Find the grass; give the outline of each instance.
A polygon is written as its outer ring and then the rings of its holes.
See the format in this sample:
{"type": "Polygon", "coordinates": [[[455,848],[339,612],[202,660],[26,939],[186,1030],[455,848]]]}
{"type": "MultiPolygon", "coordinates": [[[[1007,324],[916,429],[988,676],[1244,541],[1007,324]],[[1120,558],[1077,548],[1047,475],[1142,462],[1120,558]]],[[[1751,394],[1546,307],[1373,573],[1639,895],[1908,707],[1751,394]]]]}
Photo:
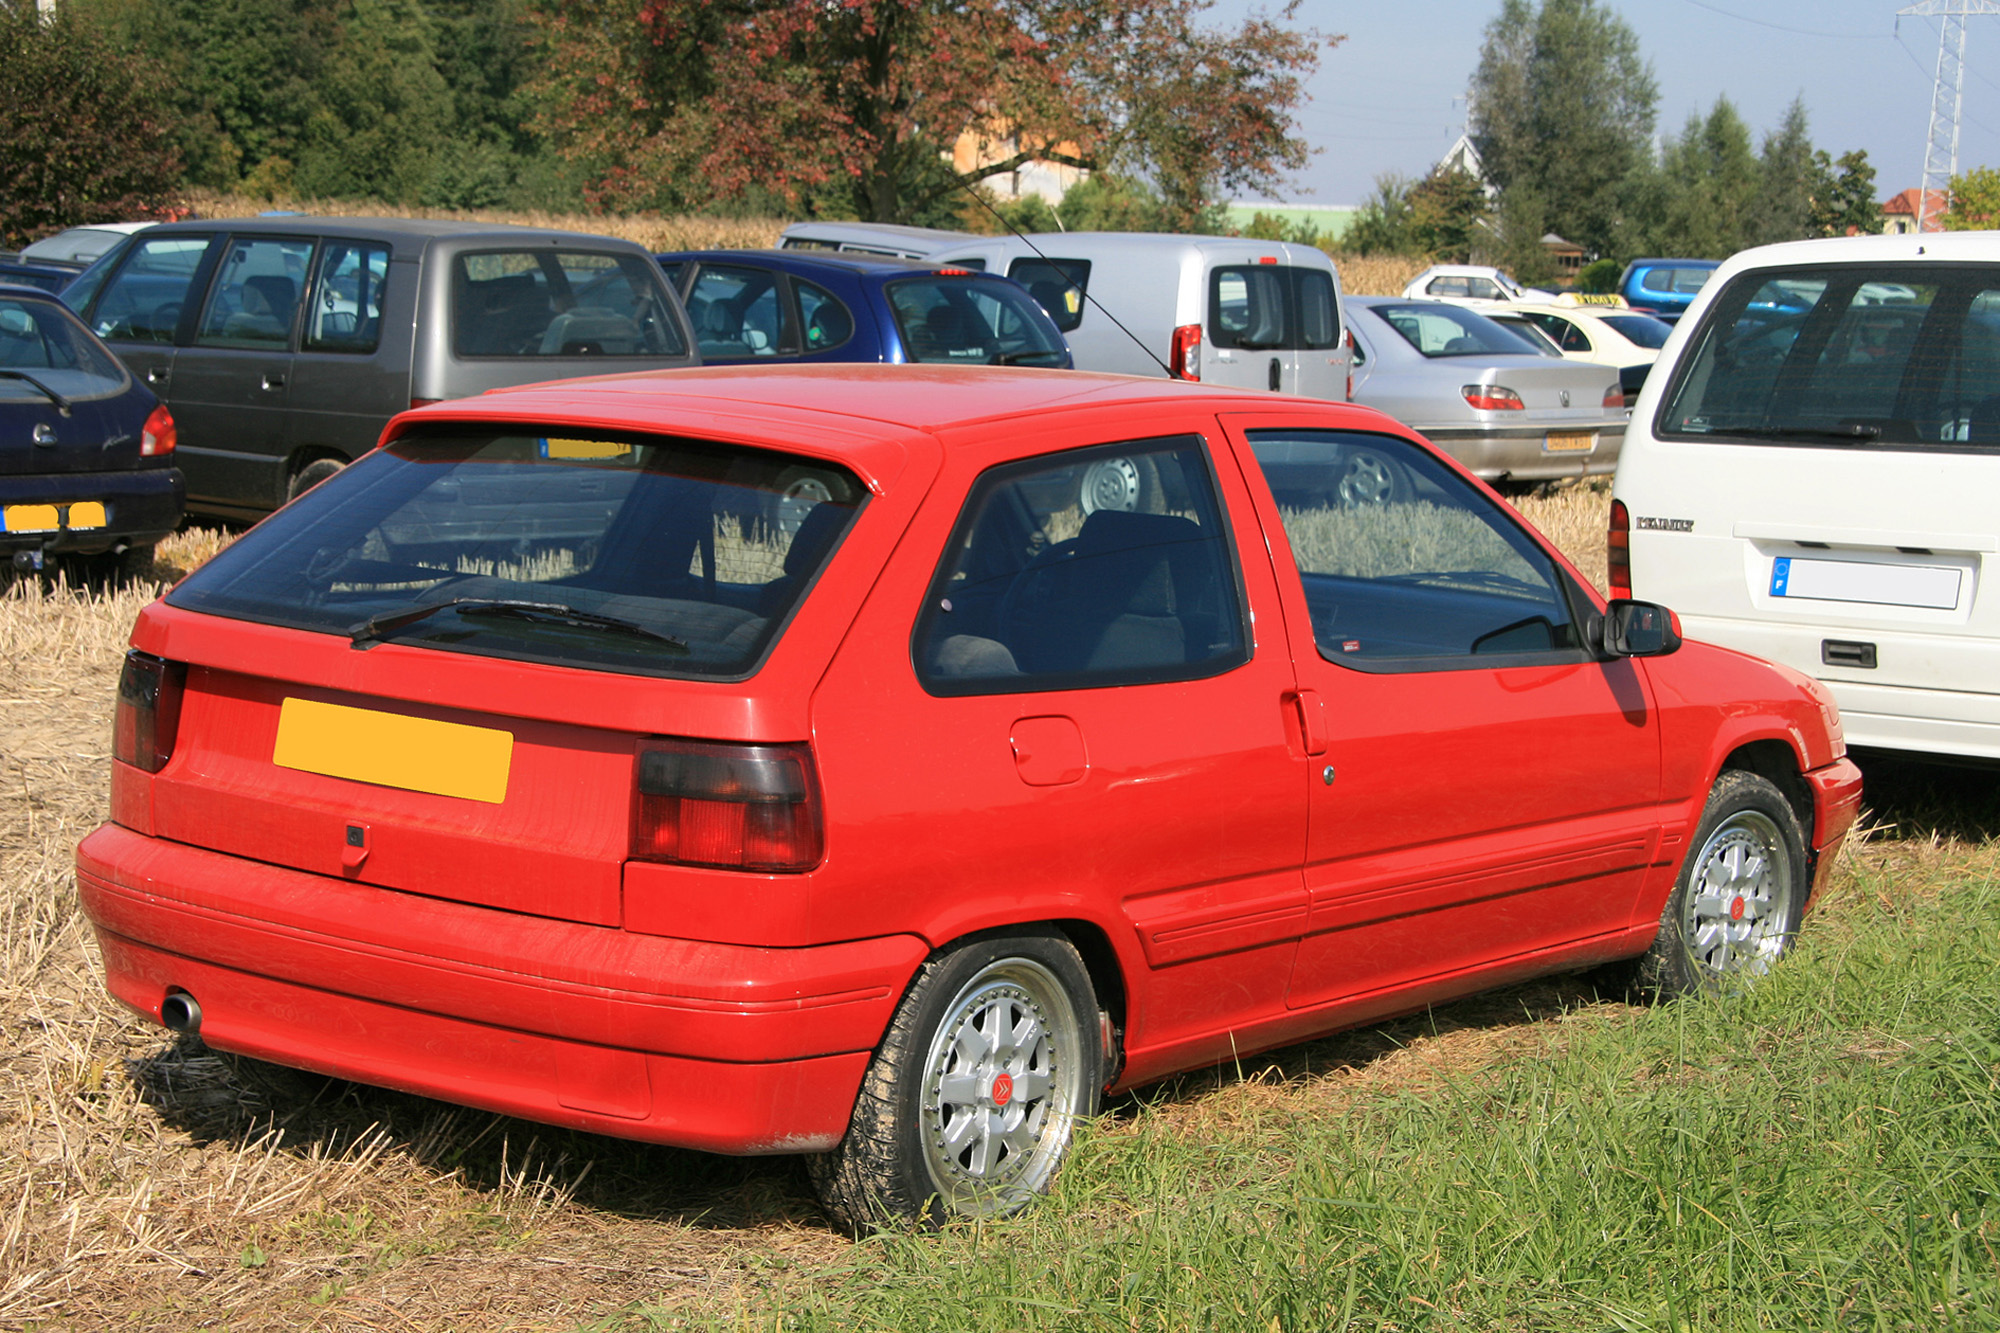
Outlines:
{"type": "MultiPolygon", "coordinates": [[[[1871,837],[1847,850],[1795,956],[1749,994],[1647,1009],[1600,997],[1580,978],[1551,979],[1142,1090],[1089,1126],[1053,1197],[1016,1220],[929,1237],[846,1242],[825,1228],[796,1159],[727,1159],[623,1143],[230,1061],[139,1021],[109,1000],[70,886],[72,845],[104,816],[110,704],[125,636],[147,590],[91,596],[20,581],[0,589],[0,992],[12,1037],[0,1086],[0,1329],[283,1330],[1027,1329],[1458,1330],[1992,1329],[2000,1326],[1995,1250],[2000,1241],[2000,970],[2000,781],[1989,775],[1870,763],[1871,837]]],[[[1605,487],[1565,486],[1516,502],[1600,579],[1605,487]]],[[[193,528],[162,547],[154,574],[169,579],[214,554],[227,536],[193,528]]]]}

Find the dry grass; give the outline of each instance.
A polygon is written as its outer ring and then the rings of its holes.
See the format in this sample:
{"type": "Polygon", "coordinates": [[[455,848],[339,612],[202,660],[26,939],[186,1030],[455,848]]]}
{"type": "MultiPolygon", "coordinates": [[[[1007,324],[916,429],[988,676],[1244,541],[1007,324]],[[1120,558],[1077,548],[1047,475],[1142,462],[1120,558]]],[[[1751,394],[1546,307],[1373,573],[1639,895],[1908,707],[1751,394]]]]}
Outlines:
{"type": "MultiPolygon", "coordinates": [[[[129,1015],[104,994],[95,946],[73,900],[73,844],[104,818],[111,702],[126,633],[147,592],[90,595],[18,581],[0,589],[0,895],[4,897],[4,999],[12,1037],[0,1099],[0,1328],[294,1330],[559,1330],[641,1309],[724,1321],[782,1291],[839,1281],[853,1261],[848,1247],[825,1228],[796,1159],[729,1160],[578,1135],[417,1099],[230,1062],[129,1015]]],[[[1424,1018],[1329,1039],[1147,1092],[1148,1121],[1165,1116],[1200,1137],[1267,1116],[1321,1116],[1332,1101],[1433,1087],[1563,1043],[1575,1022],[1616,1018],[1581,982],[1558,979],[1483,997],[1424,1018]]],[[[1992,816],[1921,790],[1879,820],[1890,827],[1849,853],[1831,903],[1893,900],[1908,879],[1994,874],[2000,851],[1980,833],[1992,816]]],[[[1522,500],[1522,508],[1599,576],[1606,488],[1589,483],[1522,500]]],[[[155,575],[174,578],[220,549],[227,536],[194,528],[162,546],[155,575]]],[[[1137,1133],[1133,1102],[1104,1125],[1105,1134],[1137,1133]]]]}
{"type": "Polygon", "coordinates": [[[1428,265],[1425,260],[1391,255],[1363,255],[1334,253],[1332,257],[1338,269],[1342,288],[1346,294],[1360,296],[1400,296],[1408,283],[1428,265]]]}

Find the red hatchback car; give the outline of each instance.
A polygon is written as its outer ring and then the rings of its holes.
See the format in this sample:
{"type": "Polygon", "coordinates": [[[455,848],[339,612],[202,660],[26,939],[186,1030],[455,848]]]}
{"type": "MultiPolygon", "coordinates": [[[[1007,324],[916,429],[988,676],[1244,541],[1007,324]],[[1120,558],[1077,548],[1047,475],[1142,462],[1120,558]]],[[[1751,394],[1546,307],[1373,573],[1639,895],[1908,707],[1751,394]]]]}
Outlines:
{"type": "Polygon", "coordinates": [[[379,449],[255,528],[141,615],[119,691],[111,820],[79,847],[79,884],[118,999],[219,1049],[566,1126],[726,1153],[808,1153],[827,1208],[842,1225],[1011,1211],[1043,1189],[1100,1094],[1535,975],[1624,961],[1654,991],[1708,989],[1768,967],[1788,946],[1856,811],[1860,787],[1827,692],[1799,673],[1681,638],[1663,607],[1601,600],[1547,543],[1442,453],[1374,411],[1161,381],[1004,368],[841,367],[660,372],[495,392],[398,416],[379,449]]]}

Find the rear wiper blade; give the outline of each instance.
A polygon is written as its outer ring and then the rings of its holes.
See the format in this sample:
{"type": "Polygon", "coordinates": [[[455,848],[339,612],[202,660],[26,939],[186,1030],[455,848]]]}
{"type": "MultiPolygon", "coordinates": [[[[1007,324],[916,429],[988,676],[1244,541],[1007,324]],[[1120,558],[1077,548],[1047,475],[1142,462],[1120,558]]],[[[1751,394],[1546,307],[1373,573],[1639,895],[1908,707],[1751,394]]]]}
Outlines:
{"type": "Polygon", "coordinates": [[[65,417],[71,415],[71,405],[69,400],[33,376],[21,371],[12,369],[0,369],[0,377],[24,381],[48,397],[65,417]]]}
{"type": "Polygon", "coordinates": [[[629,620],[597,614],[559,603],[511,599],[455,598],[394,612],[379,614],[347,631],[353,646],[362,649],[396,629],[415,623],[447,609],[457,609],[461,616],[509,617],[616,632],[667,645],[679,655],[687,655],[691,650],[684,640],[656,632],[629,620]]]}
{"type": "Polygon", "coordinates": [[[1719,435],[1735,435],[1753,438],[1788,439],[1820,439],[1844,442],[1863,442],[1875,440],[1883,434],[1880,427],[1858,422],[1829,427],[1762,426],[1727,426],[1711,427],[1708,433],[1719,435]]]}

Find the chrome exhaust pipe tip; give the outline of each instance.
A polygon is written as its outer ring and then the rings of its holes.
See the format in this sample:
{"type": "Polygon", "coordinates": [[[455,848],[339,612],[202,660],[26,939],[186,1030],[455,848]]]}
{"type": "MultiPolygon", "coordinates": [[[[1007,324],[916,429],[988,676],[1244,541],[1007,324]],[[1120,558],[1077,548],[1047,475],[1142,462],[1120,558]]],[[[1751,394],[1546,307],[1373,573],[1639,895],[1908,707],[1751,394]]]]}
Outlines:
{"type": "Polygon", "coordinates": [[[200,1006],[193,996],[184,992],[175,992],[167,995],[161,1004],[160,1015],[163,1026],[176,1033],[191,1034],[199,1032],[202,1019],[200,1006]]]}

